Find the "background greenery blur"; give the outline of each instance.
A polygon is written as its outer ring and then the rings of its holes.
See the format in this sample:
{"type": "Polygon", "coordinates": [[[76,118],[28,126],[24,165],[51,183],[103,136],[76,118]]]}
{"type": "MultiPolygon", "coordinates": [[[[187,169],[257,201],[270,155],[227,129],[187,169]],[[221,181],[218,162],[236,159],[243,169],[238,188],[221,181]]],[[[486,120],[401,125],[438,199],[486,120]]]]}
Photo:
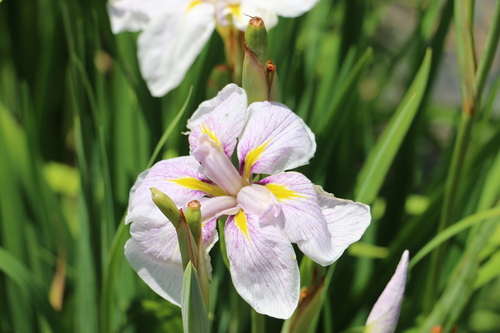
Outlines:
{"type": "MultiPolygon", "coordinates": [[[[500,332],[500,206],[500,117],[498,95],[500,81],[497,46],[500,21],[500,1],[477,0],[475,15],[471,12],[475,1],[453,0],[322,0],[312,11],[297,19],[280,19],[279,25],[270,31],[270,57],[277,66],[286,105],[306,120],[316,135],[318,149],[314,160],[300,170],[331,193],[372,205],[373,221],[364,237],[327,270],[322,307],[314,324],[317,331],[336,332],[364,324],[370,309],[391,276],[404,249],[409,249],[413,259],[398,331],[428,332],[439,323],[447,333],[457,324],[458,332],[500,332]],[[455,74],[457,53],[460,72],[455,74]]],[[[128,228],[123,225],[129,190],[138,174],[145,169],[165,130],[167,138],[157,159],[188,154],[185,122],[200,102],[213,96],[218,86],[208,78],[213,67],[224,62],[223,42],[215,33],[180,86],[162,99],[151,97],[138,71],[135,33],[111,34],[104,0],[4,0],[0,5],[0,332],[176,332],[181,330],[180,309],[159,298],[138,277],[123,257],[123,245],[128,237],[128,228]],[[182,108],[192,85],[194,89],[183,114],[182,108]]],[[[248,332],[251,310],[235,293],[217,247],[212,251],[213,275],[213,332],[248,332]]],[[[276,332],[282,322],[266,317],[268,332],[276,332]]]]}

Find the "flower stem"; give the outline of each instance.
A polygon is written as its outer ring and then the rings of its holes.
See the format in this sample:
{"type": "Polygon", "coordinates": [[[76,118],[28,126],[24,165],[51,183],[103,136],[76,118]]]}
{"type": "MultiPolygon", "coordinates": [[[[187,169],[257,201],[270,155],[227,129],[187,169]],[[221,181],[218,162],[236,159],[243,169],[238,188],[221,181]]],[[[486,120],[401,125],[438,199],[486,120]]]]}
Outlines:
{"type": "MultiPolygon", "coordinates": [[[[447,179],[445,185],[444,199],[437,231],[438,234],[452,223],[453,215],[455,212],[456,196],[459,189],[464,160],[470,138],[477,105],[474,87],[475,79],[475,66],[474,45],[472,31],[472,22],[474,6],[474,0],[455,0],[454,7],[454,11],[455,29],[457,37],[456,41],[457,61],[459,69],[462,98],[462,114],[447,179]]],[[[427,292],[425,296],[425,308],[428,314],[434,306],[439,289],[439,285],[446,249],[446,244],[443,244],[432,253],[427,292]]]]}
{"type": "Polygon", "coordinates": [[[478,67],[476,79],[476,95],[478,100],[480,100],[486,81],[496,54],[496,50],[500,39],[500,1],[497,1],[494,12],[492,20],[492,25],[488,34],[484,52],[478,67]]]}
{"type": "Polygon", "coordinates": [[[264,315],[257,313],[252,307],[251,312],[251,332],[254,333],[265,333],[265,319],[264,315]]]}

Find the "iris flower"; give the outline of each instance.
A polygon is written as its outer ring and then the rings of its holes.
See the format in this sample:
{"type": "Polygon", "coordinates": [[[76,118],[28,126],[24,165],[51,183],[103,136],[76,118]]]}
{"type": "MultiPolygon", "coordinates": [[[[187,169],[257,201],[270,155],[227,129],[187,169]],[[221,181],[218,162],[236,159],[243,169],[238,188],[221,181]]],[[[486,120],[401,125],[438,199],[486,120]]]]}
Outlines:
{"type": "Polygon", "coordinates": [[[409,257],[409,253],[406,249],[403,254],[401,259],[394,274],[372,309],[368,317],[366,324],[365,333],[391,333],[395,332],[399,317],[405,289],[408,267],[409,257]]]}
{"type": "Polygon", "coordinates": [[[314,135],[301,118],[279,103],[257,102],[247,106],[246,91],[230,83],[213,99],[202,103],[188,122],[191,155],[161,161],[141,175],[132,189],[126,223],[133,222],[130,230],[132,237],[126,244],[125,253],[131,265],[148,285],[161,296],[179,306],[182,280],[181,259],[174,227],[155,206],[151,198],[150,188],[154,187],[171,197],[178,207],[185,208],[188,201],[197,199],[201,202],[203,241],[208,251],[217,239],[216,218],[227,216],[224,232],[231,277],[236,290],[257,312],[278,318],[289,318],[297,306],[300,287],[298,264],[292,243],[296,244],[303,253],[321,265],[328,265],[336,261],[350,244],[360,239],[370,222],[369,206],[337,198],[325,192],[300,173],[283,171],[306,164],[314,154],[316,147],[314,135]],[[230,161],[236,149],[238,169],[230,161]],[[259,175],[268,175],[260,180],[259,175]]]}
{"type": "Polygon", "coordinates": [[[263,18],[268,29],[277,25],[278,15],[285,17],[296,17],[301,15],[312,8],[320,0],[209,0],[201,1],[179,0],[109,0],[108,9],[112,30],[115,34],[125,31],[142,31],[138,39],[138,55],[141,72],[153,96],[163,96],[181,83],[186,73],[216,28],[226,27],[232,24],[239,30],[244,31],[249,19],[245,14],[263,18]]]}

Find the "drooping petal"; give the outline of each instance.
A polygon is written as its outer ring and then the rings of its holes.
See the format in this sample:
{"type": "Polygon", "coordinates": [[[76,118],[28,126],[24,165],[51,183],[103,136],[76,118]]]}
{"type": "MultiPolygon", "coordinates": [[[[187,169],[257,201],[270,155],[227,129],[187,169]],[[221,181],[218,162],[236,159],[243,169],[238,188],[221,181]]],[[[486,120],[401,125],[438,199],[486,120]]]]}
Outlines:
{"type": "Polygon", "coordinates": [[[126,223],[147,219],[150,221],[156,221],[158,214],[158,210],[151,198],[150,188],[154,187],[161,191],[170,197],[178,207],[182,208],[191,200],[199,199],[206,195],[223,194],[223,190],[212,184],[203,174],[199,172],[199,164],[192,156],[187,157],[180,157],[162,161],[155,164],[146,174],[142,172],[131,191],[128,212],[126,219],[126,223]]]}
{"type": "Polygon", "coordinates": [[[202,165],[204,174],[219,186],[224,189],[226,193],[232,196],[235,196],[244,184],[243,180],[234,166],[224,152],[221,147],[206,134],[203,134],[200,138],[200,145],[192,154],[202,165]]]}
{"type": "Polygon", "coordinates": [[[230,262],[230,272],[234,286],[243,299],[247,302],[259,313],[268,315],[273,317],[285,319],[290,317],[298,304],[300,283],[298,266],[293,248],[290,243],[284,236],[279,229],[269,225],[263,227],[251,216],[241,212],[228,218],[225,229],[225,236],[228,258],[230,262]]]}
{"type": "Polygon", "coordinates": [[[185,0],[172,0],[167,3],[166,1],[162,0],[110,0],[107,5],[112,31],[116,34],[123,31],[138,31],[144,29],[151,20],[157,16],[167,11],[171,11],[176,8],[180,7],[185,8],[189,1],[185,0]]]}
{"type": "Polygon", "coordinates": [[[214,218],[202,223],[202,237],[206,252],[208,253],[216,242],[218,241],[218,234],[216,228],[217,224],[217,220],[214,218]]]}
{"type": "Polygon", "coordinates": [[[243,128],[246,120],[247,106],[247,97],[245,91],[241,88],[234,84],[229,84],[221,90],[215,98],[201,103],[193,115],[188,121],[187,126],[191,131],[189,136],[190,150],[194,151],[200,146],[200,138],[202,134],[206,134],[223,148],[226,155],[231,158],[236,145],[237,139],[243,128]]]}
{"type": "Polygon", "coordinates": [[[163,261],[159,259],[155,260],[154,257],[150,256],[142,246],[134,238],[128,240],[125,246],[125,255],[131,266],[148,286],[160,296],[174,304],[180,306],[180,298],[183,276],[183,272],[181,263],[170,261],[163,261]]]}
{"type": "Polygon", "coordinates": [[[393,333],[396,328],[401,308],[405,287],[407,275],[409,255],[407,249],[403,254],[395,273],[373,307],[367,319],[365,333],[393,333]]]}
{"type": "Polygon", "coordinates": [[[333,195],[324,191],[320,186],[315,186],[322,212],[326,219],[331,236],[331,241],[335,253],[332,262],[338,259],[349,245],[359,240],[366,230],[369,225],[371,220],[370,207],[364,204],[347,200],[337,198],[333,195]]]}
{"type": "Polygon", "coordinates": [[[185,8],[180,7],[173,11],[168,11],[154,18],[141,33],[138,40],[138,55],[141,72],[152,95],[158,97],[163,96],[181,83],[186,73],[210,37],[215,27],[214,14],[214,8],[212,4],[199,1],[194,1],[185,8]]]}
{"type": "Polygon", "coordinates": [[[240,168],[243,172],[245,179],[249,179],[251,173],[273,174],[307,164],[314,154],[316,147],[314,135],[304,121],[282,104],[266,102],[259,102],[249,105],[249,116],[238,145],[238,153],[240,168]]]}
{"type": "Polygon", "coordinates": [[[270,10],[276,12],[279,16],[288,17],[295,17],[299,16],[312,9],[320,0],[275,0],[271,1],[261,0],[245,0],[250,1],[264,10],[270,10]]]}
{"type": "MultiPolygon", "coordinates": [[[[162,297],[175,304],[180,306],[180,295],[183,273],[182,268],[181,257],[176,232],[173,226],[160,212],[152,223],[143,220],[132,223],[130,230],[132,238],[128,240],[125,246],[125,254],[130,264],[133,268],[149,287],[162,297]]],[[[218,239],[216,228],[216,220],[213,219],[203,224],[202,231],[203,242],[207,253],[213,246],[218,239]]],[[[211,272],[211,267],[208,267],[208,271],[211,272]]],[[[157,207],[155,211],[160,211],[157,207]]]]}
{"type": "Polygon", "coordinates": [[[299,248],[303,253],[314,261],[322,265],[327,265],[332,263],[336,258],[336,252],[331,240],[332,238],[331,232],[328,228],[327,222],[318,203],[317,195],[314,186],[308,178],[301,174],[296,172],[286,172],[270,176],[263,179],[259,182],[267,188],[274,194],[281,204],[281,210],[284,217],[282,228],[290,241],[297,244],[299,248]]]}

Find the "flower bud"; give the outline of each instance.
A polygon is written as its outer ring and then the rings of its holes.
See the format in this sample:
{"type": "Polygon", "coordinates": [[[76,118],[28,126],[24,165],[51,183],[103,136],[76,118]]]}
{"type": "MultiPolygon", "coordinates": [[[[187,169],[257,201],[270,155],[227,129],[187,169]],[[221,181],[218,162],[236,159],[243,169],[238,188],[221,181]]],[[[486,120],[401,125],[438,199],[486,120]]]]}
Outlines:
{"type": "Polygon", "coordinates": [[[268,57],[267,53],[268,45],[267,31],[265,27],[264,22],[260,17],[252,17],[249,23],[245,32],[245,43],[249,49],[253,52],[259,61],[263,66],[266,64],[268,57]]]}
{"type": "Polygon", "coordinates": [[[173,201],[167,195],[153,187],[150,188],[151,192],[152,200],[161,211],[173,225],[177,228],[180,219],[180,215],[179,210],[173,201]]]}
{"type": "Polygon", "coordinates": [[[268,60],[267,51],[268,44],[267,33],[262,19],[258,17],[252,17],[245,32],[245,50],[242,75],[242,85],[247,94],[249,104],[259,101],[281,101],[278,77],[277,79],[276,67],[272,61],[268,60]]]}
{"type": "Polygon", "coordinates": [[[218,92],[222,90],[225,86],[232,82],[231,79],[231,70],[228,65],[223,65],[219,64],[213,68],[210,74],[207,84],[207,91],[206,95],[212,98],[216,96],[218,92]]]}
{"type": "Polygon", "coordinates": [[[188,203],[187,208],[184,214],[190,230],[196,243],[198,248],[200,248],[201,240],[202,236],[201,215],[201,209],[200,211],[201,205],[198,200],[193,200],[188,203]]]}

